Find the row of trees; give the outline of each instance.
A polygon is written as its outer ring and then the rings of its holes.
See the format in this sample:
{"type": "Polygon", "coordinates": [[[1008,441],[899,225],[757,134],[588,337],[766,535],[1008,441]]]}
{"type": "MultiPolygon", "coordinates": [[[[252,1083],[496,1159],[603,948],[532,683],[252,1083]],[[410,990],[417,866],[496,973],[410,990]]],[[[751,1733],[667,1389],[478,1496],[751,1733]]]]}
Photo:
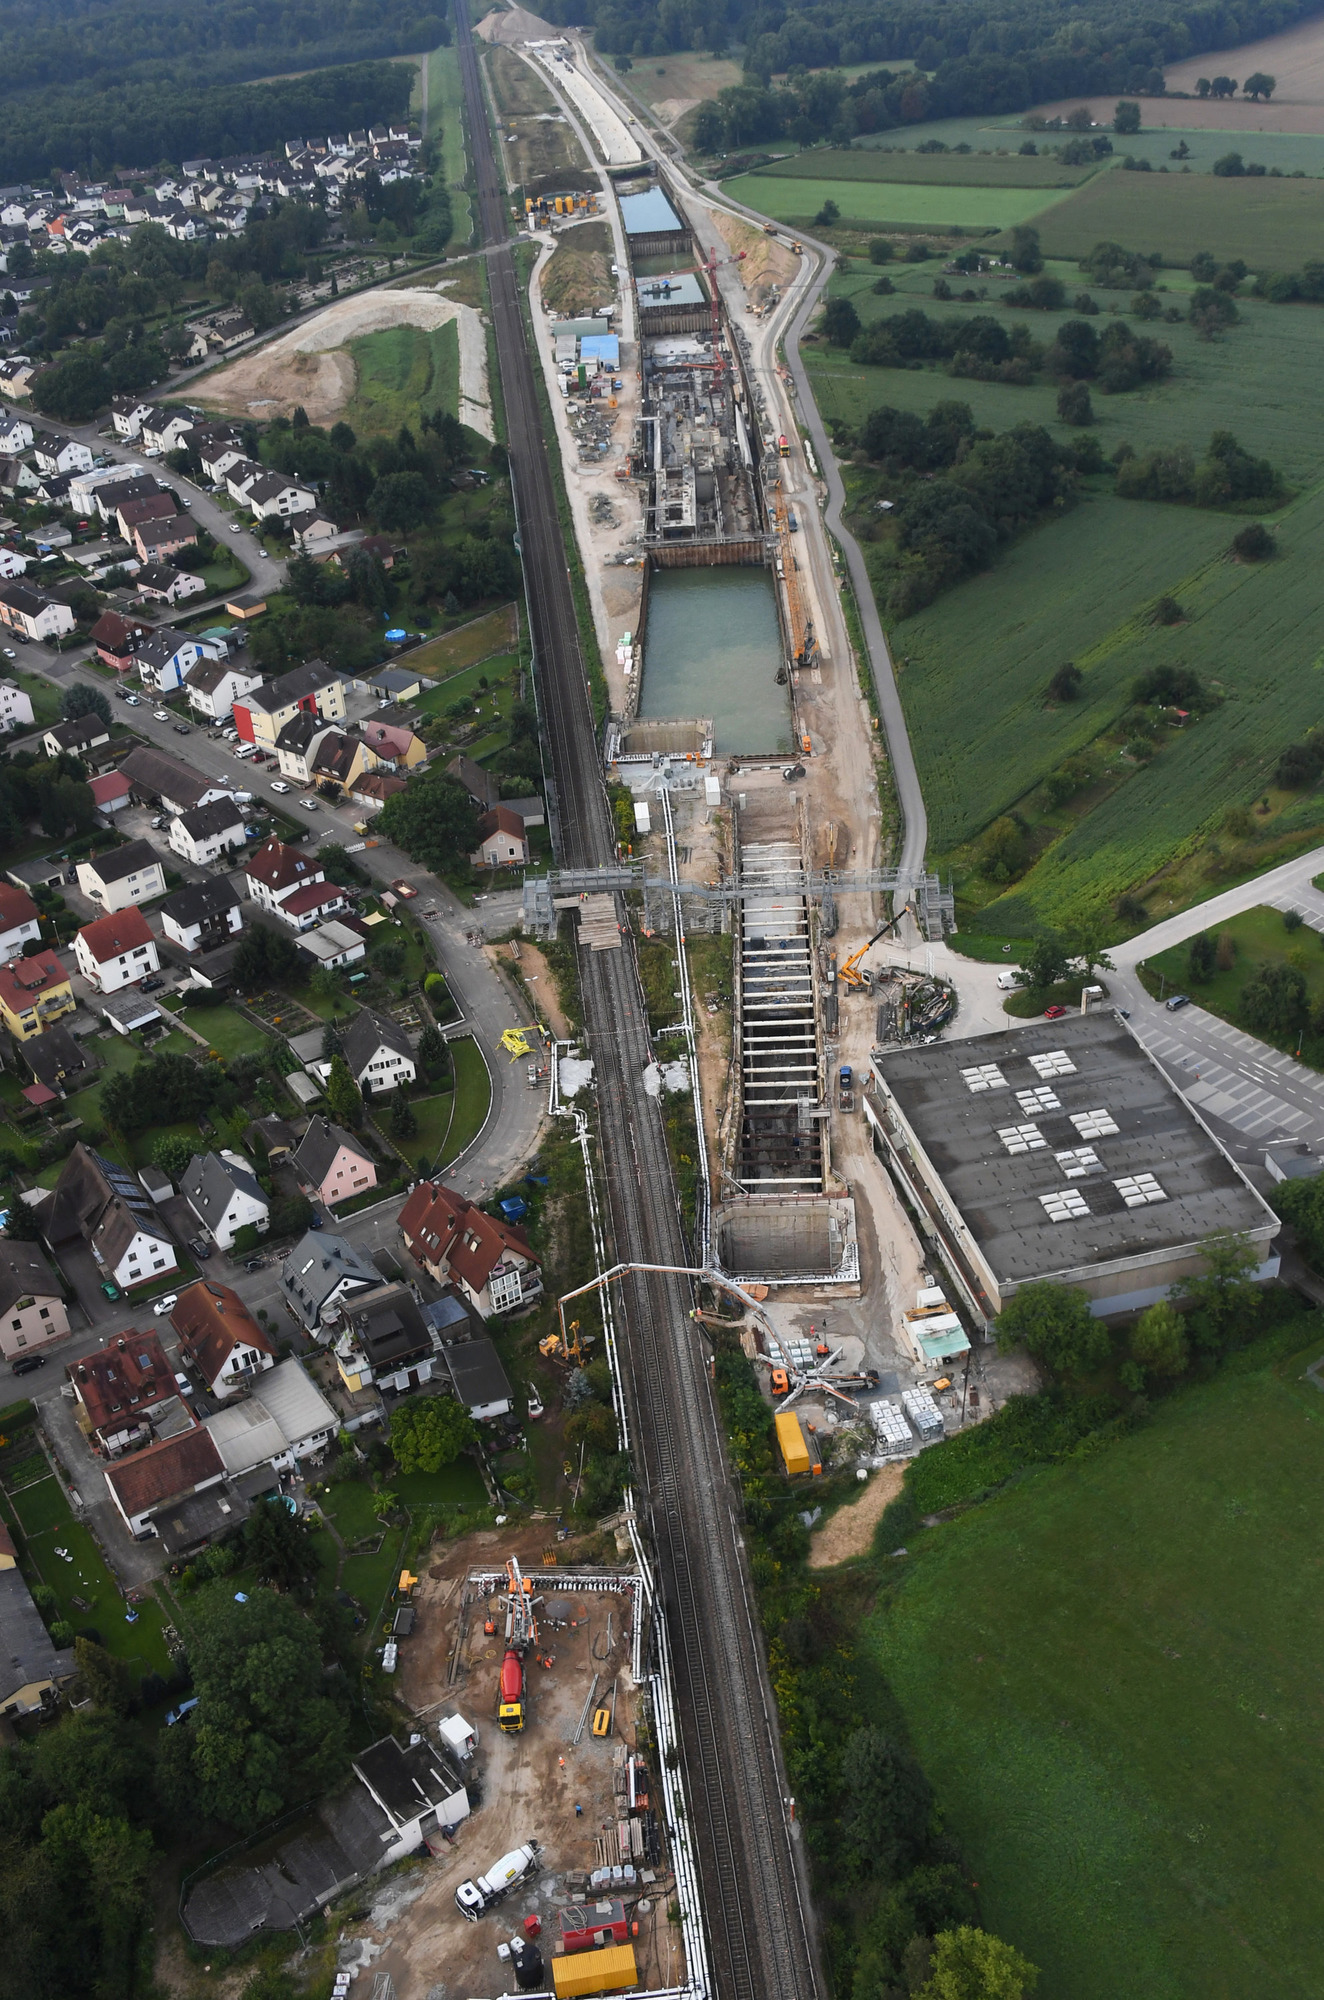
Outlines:
{"type": "Polygon", "coordinates": [[[1241,447],[1232,432],[1214,432],[1204,457],[1197,463],[1189,446],[1156,447],[1145,453],[1129,455],[1118,464],[1115,490],[1121,498],[1175,501],[1215,508],[1253,502],[1276,507],[1287,497],[1282,476],[1267,459],[1254,458],[1241,447]]]}
{"type": "MultiPolygon", "coordinates": [[[[1063,321],[1050,347],[1035,341],[1023,322],[1007,326],[991,315],[977,314],[955,319],[934,319],[917,306],[882,318],[863,328],[852,302],[837,298],[824,310],[823,333],[832,343],[849,347],[851,361],[863,366],[908,367],[917,362],[945,363],[949,374],[1028,386],[1041,370],[1068,381],[1093,382],[1106,394],[1123,393],[1166,376],[1172,365],[1172,350],[1164,343],[1135,332],[1124,320],[1111,321],[1101,335],[1088,317],[1063,321]]],[[[1061,308],[1060,280],[1035,278],[1032,285],[1053,287],[1052,307],[1061,308]]],[[[1036,305],[1042,302],[1029,294],[1021,303],[1036,305]]]]}

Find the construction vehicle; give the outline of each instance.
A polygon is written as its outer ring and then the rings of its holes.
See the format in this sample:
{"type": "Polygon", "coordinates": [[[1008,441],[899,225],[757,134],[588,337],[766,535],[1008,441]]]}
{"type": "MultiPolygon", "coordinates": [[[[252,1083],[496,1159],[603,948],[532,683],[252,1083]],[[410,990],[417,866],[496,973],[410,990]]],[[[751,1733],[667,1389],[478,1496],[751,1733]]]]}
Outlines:
{"type": "Polygon", "coordinates": [[[715,250],[710,250],[701,267],[708,278],[711,321],[712,367],[712,387],[714,392],[721,391],[725,365],[721,346],[722,324],[722,303],[716,277],[718,271],[745,260],[748,253],[741,251],[732,256],[718,259],[715,250]]]}
{"type": "Polygon", "coordinates": [[[520,1733],[525,1725],[524,1691],[525,1685],[523,1661],[526,1653],[537,1641],[537,1627],[533,1607],[531,1580],[523,1579],[517,1559],[507,1560],[508,1591],[504,1601],[506,1612],[506,1648],[500,1672],[498,1722],[503,1733],[520,1733]]]}
{"type": "Polygon", "coordinates": [[[872,946],[898,925],[905,914],[913,907],[907,903],[897,910],[894,915],[879,926],[871,937],[838,968],[837,978],[856,990],[872,992],[872,975],[857,970],[860,963],[872,946]]]}
{"type": "Polygon", "coordinates": [[[586,1357],[586,1350],[591,1344],[591,1337],[580,1338],[580,1324],[577,1320],[571,1322],[568,1329],[546,1336],[539,1344],[539,1352],[546,1359],[559,1359],[571,1365],[581,1365],[586,1357]]]}
{"type": "Polygon", "coordinates": [[[468,1920],[476,1922],[483,1913],[504,1898],[506,1894],[540,1867],[539,1855],[540,1843],[535,1839],[500,1857],[485,1874],[460,1884],[455,1893],[456,1906],[468,1920]]]}
{"type": "Polygon", "coordinates": [[[853,1073],[851,1065],[845,1064],[840,1067],[839,1078],[839,1109],[843,1112],[850,1112],[854,1110],[853,1073]]]}

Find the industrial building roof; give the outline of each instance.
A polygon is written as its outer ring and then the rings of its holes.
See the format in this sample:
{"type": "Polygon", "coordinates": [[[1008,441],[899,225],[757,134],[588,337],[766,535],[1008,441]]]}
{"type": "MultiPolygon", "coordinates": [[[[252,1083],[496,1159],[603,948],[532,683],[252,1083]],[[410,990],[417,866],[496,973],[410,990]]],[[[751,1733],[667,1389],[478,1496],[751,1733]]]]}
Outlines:
{"type": "Polygon", "coordinates": [[[584,337],[580,343],[580,358],[586,361],[594,358],[605,365],[614,367],[619,365],[619,338],[614,334],[607,333],[584,337]]]}
{"type": "Polygon", "coordinates": [[[622,220],[627,235],[641,235],[672,231],[681,231],[684,227],[661,188],[656,186],[642,193],[622,196],[619,203],[622,220]]]}
{"type": "Polygon", "coordinates": [[[904,1050],[875,1052],[874,1067],[998,1279],[1017,1284],[1131,1258],[1153,1257],[1199,1243],[1220,1231],[1274,1233],[1276,1218],[1118,1015],[1098,1014],[1030,1023],[1016,1030],[904,1050]]]}

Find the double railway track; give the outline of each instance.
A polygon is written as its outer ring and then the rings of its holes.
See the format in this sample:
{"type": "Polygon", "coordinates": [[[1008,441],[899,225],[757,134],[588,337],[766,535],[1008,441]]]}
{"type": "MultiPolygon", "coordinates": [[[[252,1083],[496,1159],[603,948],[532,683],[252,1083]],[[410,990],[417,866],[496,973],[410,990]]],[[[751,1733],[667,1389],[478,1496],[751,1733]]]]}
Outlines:
{"type": "MultiPolygon", "coordinates": [[[[687,1316],[693,1300],[682,1278],[629,1278],[623,1288],[621,1358],[634,1429],[639,1493],[647,1511],[671,1640],[688,1812],[700,1871],[713,2000],[812,2000],[822,1989],[805,1885],[789,1823],[773,1706],[702,1337],[687,1316]]],[[[615,847],[550,465],[508,233],[506,198],[498,176],[467,12],[461,4],[454,14],[477,185],[530,617],[551,826],[559,864],[583,869],[614,861],[615,847]]],[[[623,950],[581,954],[580,971],[589,1043],[595,1062],[600,1141],[616,1258],[625,1262],[687,1263],[661,1113],[642,1085],[652,1052],[634,954],[627,935],[623,950]]]]}

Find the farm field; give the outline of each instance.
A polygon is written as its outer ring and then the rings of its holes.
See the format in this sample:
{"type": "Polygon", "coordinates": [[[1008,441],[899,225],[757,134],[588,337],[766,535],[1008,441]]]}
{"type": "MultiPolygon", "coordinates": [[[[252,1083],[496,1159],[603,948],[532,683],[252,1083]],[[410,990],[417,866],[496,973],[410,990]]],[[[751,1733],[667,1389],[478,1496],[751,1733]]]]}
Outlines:
{"type": "MultiPolygon", "coordinates": [[[[1195,98],[1145,101],[1141,109],[1146,119],[1160,108],[1170,122],[1196,127],[1218,123],[1245,132],[1324,133],[1324,37],[1318,17],[1310,18],[1276,35],[1238,47],[1213,51],[1164,65],[1166,90],[1194,92],[1199,78],[1228,73],[1242,79],[1258,69],[1276,75],[1280,86],[1268,104],[1239,99],[1223,103],[1195,98]]],[[[1096,119],[1111,119],[1114,98],[1065,100],[1061,105],[1037,107],[1048,113],[1068,110],[1078,102],[1092,103],[1096,119]]]]}
{"type": "MultiPolygon", "coordinates": [[[[1169,176],[1209,175],[1215,162],[1234,149],[1248,162],[1256,161],[1287,176],[1299,172],[1315,177],[1324,172],[1324,135],[1236,130],[1213,126],[1197,129],[1182,126],[1183,104],[1161,107],[1157,103],[1144,105],[1145,127],[1140,133],[1113,138],[1115,153],[1109,165],[1117,171],[1124,156],[1148,160],[1153,170],[1165,169],[1169,176]],[[1172,160],[1171,154],[1184,143],[1188,151],[1183,161],[1172,160]]],[[[1031,134],[1041,151],[1061,141],[1059,134],[1031,134]]]]}
{"type": "Polygon", "coordinates": [[[430,330],[409,324],[386,328],[347,343],[356,373],[356,386],[344,410],[344,418],[357,433],[366,435],[395,434],[403,424],[416,423],[421,414],[444,411],[457,416],[459,408],[459,328],[455,320],[430,330]]]}
{"type": "Polygon", "coordinates": [[[909,150],[868,150],[853,148],[815,148],[754,171],[753,179],[776,178],[926,184],[945,187],[959,186],[1032,189],[1074,187],[1100,170],[1098,164],[1071,168],[1050,157],[1021,157],[1017,154],[925,154],[909,150]]]}
{"type": "MultiPolygon", "coordinates": [[[[1041,1470],[913,1543],[897,1587],[863,1626],[858,1648],[888,1675],[940,1807],[978,1882],[982,1922],[1043,1968],[1035,2000],[1210,2000],[1299,2000],[1324,1982],[1324,1781],[1310,1749],[1318,1711],[1317,1664],[1324,1633],[1315,1526],[1324,1497],[1324,1401],[1301,1373],[1324,1349],[1320,1332],[1306,1350],[1277,1366],[1263,1347],[1226,1364],[1216,1379],[1160,1403],[1144,1426],[1095,1455],[1041,1470]]],[[[1315,1317],[1297,1322],[1273,1351],[1312,1332],[1315,1317]]]]}
{"type": "Polygon", "coordinates": [[[777,220],[807,224],[825,200],[832,199],[840,209],[843,223],[918,225],[935,228],[1008,229],[1039,214],[1049,202],[1079,195],[1077,190],[1028,189],[1023,187],[937,187],[920,183],[875,182],[859,180],[807,180],[760,171],[725,181],[724,190],[732,199],[777,220]]]}
{"type": "MultiPolygon", "coordinates": [[[[1162,980],[1166,991],[1186,991],[1199,1007],[1250,1032],[1240,1013],[1240,997],[1245,987],[1267,965],[1287,964],[1301,971],[1307,982],[1312,1022],[1324,1004],[1324,952],[1319,934],[1304,923],[1291,932],[1285,927],[1282,910],[1263,905],[1226,920],[1209,933],[1218,940],[1231,937],[1236,947],[1236,960],[1227,971],[1215,970],[1207,981],[1191,981],[1189,941],[1144,961],[1146,983],[1157,994],[1162,980]]],[[[1324,1069],[1324,1036],[1307,1029],[1303,1034],[1277,1035],[1257,1027],[1252,1031],[1261,1039],[1315,1068],[1324,1069]]]]}
{"type": "Polygon", "coordinates": [[[717,97],[723,89],[740,85],[743,75],[741,64],[732,60],[693,52],[670,52],[663,58],[638,62],[625,80],[625,85],[647,103],[657,106],[676,100],[698,101],[717,97]]]}
{"type": "Polygon", "coordinates": [[[1324,229],[1324,185],[1314,180],[1167,175],[1159,177],[1116,171],[1098,176],[1046,211],[1039,225],[1045,255],[1079,258],[1106,239],[1146,252],[1158,250],[1167,261],[1184,265],[1194,250],[1205,248],[1221,261],[1240,257],[1253,270],[1291,270],[1316,256],[1324,229]]]}

